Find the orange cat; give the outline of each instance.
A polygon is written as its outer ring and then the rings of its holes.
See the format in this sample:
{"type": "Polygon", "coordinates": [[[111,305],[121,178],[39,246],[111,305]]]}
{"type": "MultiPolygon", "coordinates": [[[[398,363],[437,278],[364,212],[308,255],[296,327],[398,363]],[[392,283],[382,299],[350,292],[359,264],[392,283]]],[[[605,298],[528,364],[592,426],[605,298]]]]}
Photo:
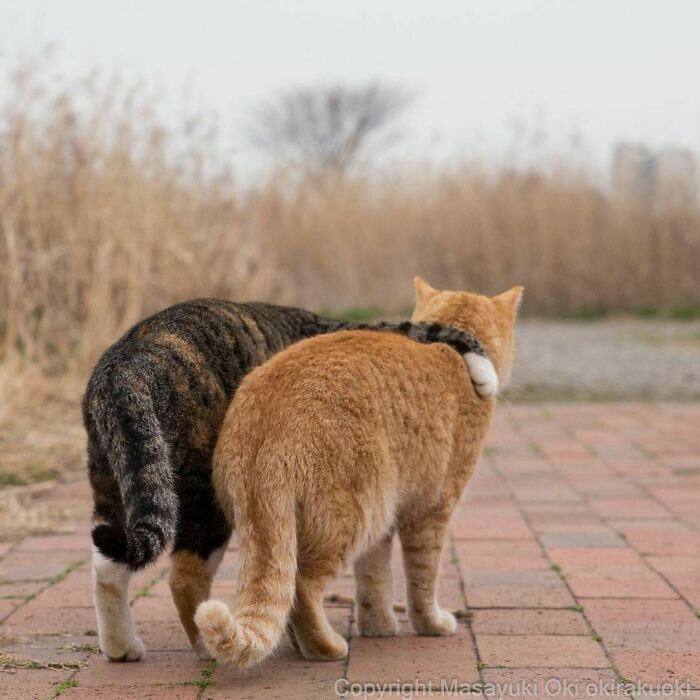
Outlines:
{"type": "MultiPolygon", "coordinates": [[[[450,517],[479,456],[495,400],[478,397],[461,356],[445,344],[420,345],[398,335],[350,331],[305,340],[279,353],[244,379],[225,417],[214,456],[213,479],[223,510],[239,529],[244,560],[239,597],[233,616],[224,603],[212,600],[200,604],[195,619],[207,648],[217,658],[243,667],[262,660],[275,649],[286,627],[295,646],[309,659],[333,660],[347,655],[347,641],[332,629],[322,608],[324,588],[346,560],[355,561],[359,631],[366,636],[396,635],[397,622],[393,612],[390,557],[392,533],[398,531],[403,551],[409,615],[416,632],[426,635],[454,634],[457,625],[453,615],[439,606],[436,599],[439,562],[450,517]]],[[[437,291],[417,277],[415,321],[441,321],[473,332],[486,348],[502,383],[510,373],[514,352],[513,326],[522,292],[520,286],[493,298],[463,292],[437,291]]]]}

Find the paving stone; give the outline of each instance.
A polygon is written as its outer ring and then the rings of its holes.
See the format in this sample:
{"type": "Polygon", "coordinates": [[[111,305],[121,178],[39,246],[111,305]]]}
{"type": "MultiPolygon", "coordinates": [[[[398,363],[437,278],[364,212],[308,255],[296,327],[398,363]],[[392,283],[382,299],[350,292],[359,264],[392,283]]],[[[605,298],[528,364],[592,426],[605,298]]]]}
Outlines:
{"type": "Polygon", "coordinates": [[[668,518],[671,514],[668,510],[655,501],[650,498],[594,498],[589,501],[593,509],[601,516],[605,518],[668,518]]]}
{"type": "Polygon", "coordinates": [[[472,628],[477,637],[482,634],[517,635],[590,635],[590,630],[585,620],[580,612],[570,610],[504,609],[482,609],[474,611],[471,622],[472,628]]]}
{"type": "Polygon", "coordinates": [[[8,669],[0,672],[0,698],[11,700],[43,700],[54,697],[56,684],[69,678],[75,672],[69,669],[8,669]]]}
{"type": "Polygon", "coordinates": [[[689,681],[692,688],[700,688],[700,652],[679,652],[659,651],[647,652],[631,651],[627,652],[613,653],[613,659],[621,674],[629,680],[650,683],[661,683],[677,681],[689,681]]]}
{"type": "Polygon", "coordinates": [[[42,606],[38,598],[24,605],[6,619],[3,624],[3,633],[13,636],[17,635],[68,634],[82,636],[88,631],[94,631],[96,627],[95,615],[93,607],[56,608],[42,606]]]}
{"type": "Polygon", "coordinates": [[[545,635],[488,635],[482,634],[477,636],[477,644],[482,662],[488,666],[521,667],[566,667],[579,666],[595,668],[606,668],[610,665],[600,645],[590,637],[580,636],[545,635]]]}
{"type": "Polygon", "coordinates": [[[393,682],[398,678],[423,681],[431,680],[439,684],[441,678],[453,678],[465,682],[474,682],[480,679],[470,633],[464,625],[459,625],[457,634],[443,637],[429,637],[414,635],[409,635],[392,638],[352,638],[350,660],[347,672],[348,681],[393,682]]]}
{"type": "Polygon", "coordinates": [[[3,646],[3,652],[19,662],[36,662],[42,665],[54,664],[59,665],[75,665],[83,663],[90,654],[97,651],[97,639],[93,636],[81,636],[70,634],[54,634],[50,635],[34,635],[10,638],[3,646]]]}
{"type": "Polygon", "coordinates": [[[309,700],[335,698],[334,683],[344,677],[346,660],[330,662],[309,661],[300,656],[285,639],[275,655],[256,667],[245,670],[238,670],[223,664],[218,664],[213,674],[210,686],[204,691],[202,698],[209,700],[256,700],[260,698],[277,698],[284,700],[311,699],[309,700]]]}
{"type": "Polygon", "coordinates": [[[614,671],[609,668],[550,668],[485,668],[483,672],[484,683],[498,684],[495,689],[495,693],[503,693],[503,698],[573,698],[577,700],[594,697],[605,697],[605,689],[613,690],[618,682],[614,671]]]}
{"type": "Polygon", "coordinates": [[[117,688],[110,686],[105,688],[83,687],[72,688],[63,692],[60,697],[68,700],[72,699],[79,700],[197,700],[201,689],[195,685],[162,685],[160,686],[121,686],[117,688]]]}
{"type": "Polygon", "coordinates": [[[682,600],[656,600],[652,601],[640,600],[606,599],[586,599],[581,601],[586,615],[596,627],[599,623],[619,624],[632,623],[641,621],[656,622],[674,622],[685,623],[692,622],[696,619],[692,612],[682,600]]]}
{"type": "Polygon", "coordinates": [[[535,536],[520,515],[512,515],[504,517],[486,517],[482,514],[471,513],[473,514],[455,514],[451,526],[452,535],[456,539],[503,539],[507,540],[516,539],[529,540],[535,536]]]}
{"type": "Polygon", "coordinates": [[[39,537],[31,537],[24,540],[18,544],[16,551],[21,552],[53,552],[67,550],[71,552],[78,552],[82,555],[81,558],[88,558],[91,556],[92,546],[91,538],[86,534],[80,533],[81,534],[61,535],[50,535],[39,537]]]}
{"type": "Polygon", "coordinates": [[[677,593],[657,574],[646,566],[618,566],[610,565],[601,570],[601,568],[585,571],[577,571],[566,574],[566,581],[576,597],[626,598],[678,598],[677,593]]]}
{"type": "Polygon", "coordinates": [[[86,557],[84,551],[62,550],[50,552],[31,552],[13,551],[6,555],[0,562],[0,581],[46,580],[61,574],[72,564],[78,561],[84,561],[86,557]]]}
{"type": "Polygon", "coordinates": [[[116,663],[108,661],[101,655],[92,656],[87,667],[78,671],[76,678],[82,688],[102,688],[108,686],[128,686],[132,687],[181,684],[201,679],[201,674],[207,663],[198,659],[190,652],[169,651],[165,652],[152,651],[147,653],[140,661],[131,663],[116,663]]]}
{"type": "Polygon", "coordinates": [[[580,546],[581,547],[597,547],[601,546],[610,547],[626,547],[625,541],[616,533],[611,531],[592,531],[590,530],[562,532],[560,527],[558,532],[546,532],[539,535],[540,542],[547,548],[580,546]]]}
{"type": "Polygon", "coordinates": [[[500,585],[466,586],[465,590],[468,604],[470,608],[497,608],[506,607],[521,608],[525,607],[538,608],[567,608],[573,606],[576,602],[563,584],[557,587],[549,586],[544,587],[536,586],[500,585]]]}

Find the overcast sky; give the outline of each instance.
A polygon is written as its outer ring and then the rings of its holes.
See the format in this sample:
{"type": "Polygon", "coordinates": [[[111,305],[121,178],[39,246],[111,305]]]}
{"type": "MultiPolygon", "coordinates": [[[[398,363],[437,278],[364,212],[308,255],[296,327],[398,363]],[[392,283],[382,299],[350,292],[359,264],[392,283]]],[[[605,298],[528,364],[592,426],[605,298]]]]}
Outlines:
{"type": "MultiPolygon", "coordinates": [[[[501,155],[510,143],[512,119],[544,128],[554,149],[563,148],[573,131],[580,131],[598,163],[604,163],[613,144],[620,139],[645,141],[654,146],[680,144],[700,150],[700,3],[696,0],[288,0],[199,0],[188,2],[177,0],[0,0],[0,46],[3,61],[55,41],[61,48],[58,60],[68,73],[97,65],[154,80],[175,96],[189,83],[202,103],[217,110],[230,143],[241,144],[240,125],[249,106],[280,87],[325,80],[354,82],[378,78],[404,85],[418,96],[403,123],[405,153],[442,158],[463,154],[501,155]]],[[[243,161],[250,156],[243,149],[238,154],[243,161]]]]}

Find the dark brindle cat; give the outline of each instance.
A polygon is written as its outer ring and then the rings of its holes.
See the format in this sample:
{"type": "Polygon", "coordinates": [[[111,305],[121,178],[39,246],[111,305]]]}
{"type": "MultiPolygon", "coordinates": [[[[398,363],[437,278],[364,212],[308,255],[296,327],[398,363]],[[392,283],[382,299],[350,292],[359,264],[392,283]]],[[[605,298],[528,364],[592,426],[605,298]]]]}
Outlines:
{"type": "Polygon", "coordinates": [[[95,601],[101,650],[110,660],[138,660],[144,653],[143,645],[135,634],[128,599],[128,583],[132,572],[154,561],[170,543],[174,544],[170,586],[181,620],[193,649],[204,653],[193,618],[197,605],[208,597],[211,582],[232,531],[217,503],[211,481],[211,459],[217,436],[229,402],[243,376],[278,351],[301,339],[341,329],[372,329],[397,332],[421,342],[444,342],[464,356],[478,392],[489,396],[497,390],[496,372],[476,338],[449,326],[437,324],[390,323],[356,324],[326,319],[304,310],[257,303],[239,304],[206,298],[170,307],[137,324],[103,354],[92,375],[83,400],[83,414],[88,437],[88,466],[94,498],[93,563],[95,601]]]}

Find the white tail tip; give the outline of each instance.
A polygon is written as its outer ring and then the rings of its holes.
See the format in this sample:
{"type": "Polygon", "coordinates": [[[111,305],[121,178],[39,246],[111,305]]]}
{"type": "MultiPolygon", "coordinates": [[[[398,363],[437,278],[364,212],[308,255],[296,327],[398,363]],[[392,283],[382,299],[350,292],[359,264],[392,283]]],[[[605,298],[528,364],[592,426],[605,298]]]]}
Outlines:
{"type": "Polygon", "coordinates": [[[499,380],[495,369],[490,359],[472,352],[464,354],[464,359],[466,363],[473,383],[478,394],[483,398],[495,395],[499,387],[499,380]]]}

